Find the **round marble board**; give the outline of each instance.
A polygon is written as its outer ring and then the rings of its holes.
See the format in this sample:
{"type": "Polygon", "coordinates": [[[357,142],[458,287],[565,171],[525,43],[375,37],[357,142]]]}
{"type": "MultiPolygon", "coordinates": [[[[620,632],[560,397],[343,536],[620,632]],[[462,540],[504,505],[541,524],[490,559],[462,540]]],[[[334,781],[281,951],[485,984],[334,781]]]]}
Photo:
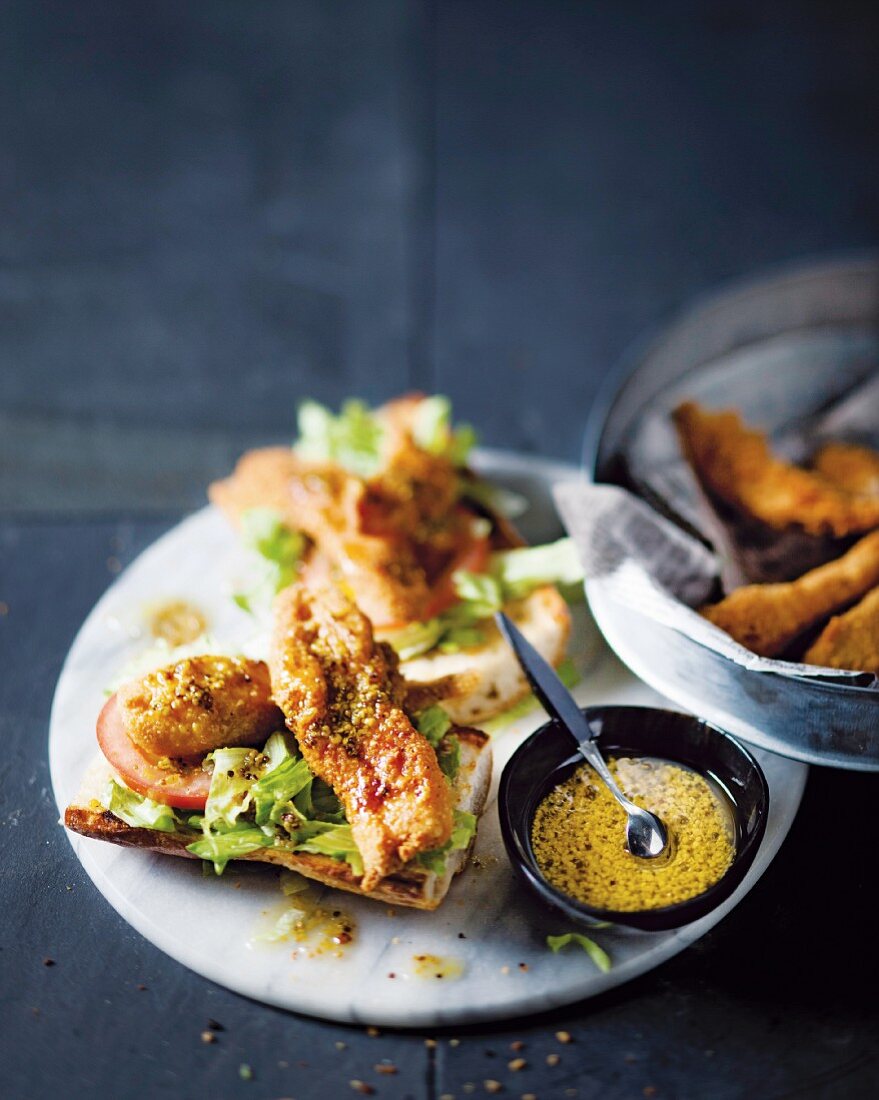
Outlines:
{"type": "MultiPolygon", "coordinates": [[[[755,884],[780,847],[799,806],[808,767],[758,750],[771,789],[771,810],[764,841],[749,874],[732,898],[705,918],[675,931],[660,934],[610,928],[593,934],[612,957],[612,969],[602,974],[576,945],[555,956],[546,946],[546,936],[572,930],[524,894],[507,860],[499,831],[495,800],[497,780],[512,751],[544,718],[536,707],[494,734],[494,781],[488,807],[480,823],[473,863],[458,877],[441,907],[432,913],[396,908],[321,887],[320,906],[344,911],[356,924],[352,943],[338,952],[288,941],[266,943],[264,934],[285,906],[275,869],[231,864],[224,877],[205,876],[199,863],[127,849],[69,834],[75,851],[93,882],[117,911],[148,940],[195,972],[247,996],[295,1011],[344,1022],[429,1027],[530,1014],[601,993],[649,970],[688,946],[715,925],[755,884]],[[437,956],[439,964],[420,962],[416,956],[437,956]]],[[[142,627],[145,609],[181,597],[205,611],[211,635],[224,649],[258,651],[252,617],[239,610],[229,596],[245,565],[234,534],[216,510],[208,507],[180,523],[141,555],[117,580],[88,616],[72,647],[59,680],[52,712],[49,748],[53,788],[61,812],[77,791],[82,774],[96,753],[94,726],[108,685],[148,644],[142,627]]],[[[664,699],[633,677],[606,648],[584,606],[576,608],[570,651],[583,677],[574,692],[581,703],[664,704],[664,699]]],[[[482,452],[477,465],[488,475],[527,494],[531,507],[518,523],[533,542],[559,534],[549,491],[552,482],[581,476],[573,467],[501,452],[482,452]]]]}

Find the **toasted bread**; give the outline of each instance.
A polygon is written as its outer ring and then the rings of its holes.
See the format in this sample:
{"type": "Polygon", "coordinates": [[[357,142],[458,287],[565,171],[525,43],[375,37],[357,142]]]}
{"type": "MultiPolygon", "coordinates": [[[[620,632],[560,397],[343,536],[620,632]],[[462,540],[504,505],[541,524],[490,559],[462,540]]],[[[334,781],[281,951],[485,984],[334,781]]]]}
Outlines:
{"type": "MultiPolygon", "coordinates": [[[[464,868],[470,849],[447,853],[445,874],[440,875],[412,863],[381,880],[373,890],[363,892],[348,863],[321,855],[280,849],[262,848],[241,858],[253,862],[263,862],[294,871],[323,884],[392,904],[428,910],[437,908],[445,896],[455,875],[464,868]]],[[[113,770],[105,759],[99,756],[86,773],[79,792],[64,813],[64,826],[83,836],[135,848],[193,859],[198,857],[187,851],[187,845],[197,838],[193,833],[170,833],[130,826],[102,807],[100,799],[113,770]]],[[[460,741],[460,765],[453,785],[455,808],[478,816],[485,806],[491,778],[491,753],[488,737],[479,730],[456,728],[452,731],[460,741]]]]}
{"type": "MultiPolygon", "coordinates": [[[[479,723],[505,711],[527,695],[530,689],[508,645],[491,621],[484,623],[486,641],[479,646],[454,653],[443,653],[437,650],[402,663],[400,669],[409,687],[408,704],[414,711],[435,703],[440,704],[454,722],[464,724],[479,723]]],[[[558,665],[564,657],[570,630],[570,611],[556,587],[547,586],[535,590],[526,597],[511,603],[505,609],[535,648],[553,665],[558,665]]]]}

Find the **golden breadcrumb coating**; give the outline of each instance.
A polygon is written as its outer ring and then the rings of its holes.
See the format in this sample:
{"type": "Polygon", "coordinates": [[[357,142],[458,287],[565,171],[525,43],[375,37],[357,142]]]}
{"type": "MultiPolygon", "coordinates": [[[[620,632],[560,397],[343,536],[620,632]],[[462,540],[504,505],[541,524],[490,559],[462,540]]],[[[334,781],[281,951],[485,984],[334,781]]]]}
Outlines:
{"type": "Polygon", "coordinates": [[[810,571],[793,582],[743,586],[715,605],[702,608],[700,613],[754,653],[767,657],[778,656],[804,631],[862,596],[879,583],[879,530],[864,537],[840,558],[810,571]]]}
{"type": "Polygon", "coordinates": [[[472,515],[459,506],[459,471],[448,457],[431,453],[415,444],[412,433],[415,416],[422,398],[412,396],[389,403],[374,414],[385,428],[380,468],[374,476],[364,479],[333,463],[309,462],[285,447],[257,450],[244,455],[229,478],[210,485],[209,497],[236,524],[247,509],[264,506],[278,511],[289,526],[304,533],[335,570],[335,580],[347,589],[375,624],[387,625],[421,620],[430,600],[432,582],[450,562],[456,551],[471,537],[472,515]]]}
{"type": "Polygon", "coordinates": [[[879,453],[867,447],[837,442],[827,444],[818,451],[813,460],[813,468],[827,482],[848,493],[867,496],[879,495],[879,453]]]}
{"type": "Polygon", "coordinates": [[[329,587],[314,591],[300,583],[282,591],[275,604],[275,624],[269,662],[274,695],[310,769],[331,786],[342,803],[364,863],[363,890],[367,890],[419,853],[439,847],[450,838],[453,821],[452,793],[431,746],[412,724],[398,702],[401,687],[387,648],[374,642],[369,620],[342,594],[329,587]]]}
{"type": "Polygon", "coordinates": [[[705,486],[724,501],[776,528],[798,525],[813,535],[831,534],[838,537],[865,532],[879,526],[879,500],[851,495],[831,484],[818,474],[789,464],[773,456],[763,433],[747,429],[735,411],[709,412],[692,401],[677,407],[673,415],[686,455],[705,486]]]}
{"type": "Polygon", "coordinates": [[[805,655],[804,663],[832,668],[871,672],[879,676],[879,588],[875,588],[856,605],[847,612],[831,619],[819,637],[805,655]]]}
{"type": "Polygon", "coordinates": [[[117,692],[118,703],[125,728],[131,740],[150,756],[178,758],[203,755],[216,748],[240,745],[262,744],[273,731],[283,728],[283,716],[272,700],[268,668],[262,661],[217,656],[189,657],[123,685],[117,692]]]}

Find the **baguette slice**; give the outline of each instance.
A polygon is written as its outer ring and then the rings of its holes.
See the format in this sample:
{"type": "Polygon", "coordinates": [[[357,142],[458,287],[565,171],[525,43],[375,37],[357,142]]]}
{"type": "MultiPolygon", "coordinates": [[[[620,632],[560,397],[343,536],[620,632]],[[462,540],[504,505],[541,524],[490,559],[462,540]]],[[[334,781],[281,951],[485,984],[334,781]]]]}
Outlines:
{"type": "MultiPolygon", "coordinates": [[[[436,703],[440,704],[454,722],[464,725],[477,724],[503,712],[528,695],[531,690],[511,650],[493,622],[483,624],[487,638],[481,646],[447,654],[435,650],[400,664],[400,671],[408,684],[407,706],[414,711],[436,703]]],[[[564,658],[571,625],[569,608],[555,586],[545,586],[506,606],[505,611],[545,659],[556,667],[564,658]]]]}
{"type": "MultiPolygon", "coordinates": [[[[364,894],[348,863],[318,854],[263,848],[241,858],[254,862],[264,862],[292,870],[326,885],[395,905],[431,910],[437,908],[444,898],[455,875],[464,869],[470,849],[447,853],[445,874],[440,875],[411,864],[380,881],[374,890],[364,894]]],[[[125,846],[193,859],[198,858],[187,851],[186,846],[196,839],[192,834],[177,834],[130,826],[102,807],[99,801],[108,780],[114,773],[108,762],[100,755],[86,772],[79,792],[64,814],[64,823],[67,828],[84,836],[125,846]]],[[[485,805],[490,784],[492,761],[489,737],[477,730],[455,727],[452,731],[460,740],[460,766],[454,782],[455,808],[479,816],[485,805]]]]}

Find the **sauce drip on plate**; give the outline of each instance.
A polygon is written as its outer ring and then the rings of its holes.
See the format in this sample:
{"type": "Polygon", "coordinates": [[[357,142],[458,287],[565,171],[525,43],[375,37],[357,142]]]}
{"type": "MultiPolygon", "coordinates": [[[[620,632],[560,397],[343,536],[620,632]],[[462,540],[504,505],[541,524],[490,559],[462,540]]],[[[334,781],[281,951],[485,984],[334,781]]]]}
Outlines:
{"type": "Polygon", "coordinates": [[[202,612],[194,605],[181,599],[169,601],[146,611],[147,625],[150,633],[154,638],[163,640],[173,647],[184,645],[197,639],[207,629],[207,621],[202,612]]]}

